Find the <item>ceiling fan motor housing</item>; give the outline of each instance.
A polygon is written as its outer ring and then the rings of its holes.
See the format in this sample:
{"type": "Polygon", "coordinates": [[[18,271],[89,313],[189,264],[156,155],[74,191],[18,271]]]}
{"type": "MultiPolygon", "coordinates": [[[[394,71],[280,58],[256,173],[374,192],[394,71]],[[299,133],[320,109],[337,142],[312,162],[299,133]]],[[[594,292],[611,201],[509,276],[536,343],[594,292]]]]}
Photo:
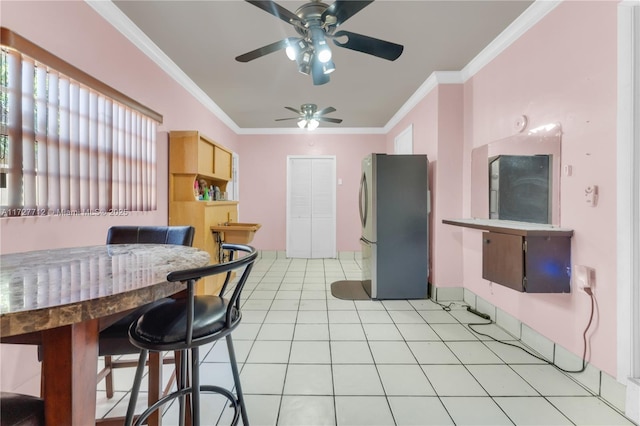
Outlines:
{"type": "Polygon", "coordinates": [[[322,15],[330,6],[320,1],[314,1],[303,5],[296,10],[296,14],[304,24],[304,26],[296,25],[293,23],[297,32],[302,36],[310,40],[309,37],[309,28],[316,27],[323,29],[327,34],[331,34],[335,29],[336,17],[329,15],[325,16],[325,21],[322,20],[322,15]]]}

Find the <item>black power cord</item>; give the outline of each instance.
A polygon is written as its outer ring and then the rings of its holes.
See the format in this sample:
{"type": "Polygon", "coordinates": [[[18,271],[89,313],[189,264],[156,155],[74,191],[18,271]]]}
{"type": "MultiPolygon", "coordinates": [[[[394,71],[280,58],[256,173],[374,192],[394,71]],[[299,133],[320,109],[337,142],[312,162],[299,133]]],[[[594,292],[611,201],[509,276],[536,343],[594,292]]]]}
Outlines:
{"type": "MultiPolygon", "coordinates": [[[[591,311],[588,323],[583,333],[583,342],[582,367],[578,370],[568,370],[558,366],[553,362],[547,360],[529,351],[525,348],[505,341],[500,340],[488,334],[476,330],[473,326],[491,325],[495,322],[490,319],[489,315],[480,312],[465,304],[461,306],[466,307],[467,311],[489,321],[484,323],[468,323],[469,328],[477,334],[487,337],[499,343],[517,348],[532,356],[537,359],[542,361],[566,373],[581,373],[585,371],[586,366],[587,339],[586,335],[592,323],[594,315],[594,296],[590,288],[585,288],[584,291],[590,296],[591,304],[591,311]]],[[[451,306],[457,302],[452,302],[447,305],[436,302],[439,305],[446,311],[451,311],[451,306]]]]}

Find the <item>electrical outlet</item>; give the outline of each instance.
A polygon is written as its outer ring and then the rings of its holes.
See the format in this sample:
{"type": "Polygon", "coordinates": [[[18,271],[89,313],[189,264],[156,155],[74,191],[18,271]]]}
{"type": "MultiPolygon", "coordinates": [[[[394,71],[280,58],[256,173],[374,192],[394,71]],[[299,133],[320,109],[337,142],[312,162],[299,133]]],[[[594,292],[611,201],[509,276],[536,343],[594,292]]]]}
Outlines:
{"type": "Polygon", "coordinates": [[[574,281],[574,285],[576,285],[578,289],[582,290],[588,294],[590,292],[595,283],[595,269],[587,266],[581,265],[574,265],[574,273],[573,277],[574,281]]]}

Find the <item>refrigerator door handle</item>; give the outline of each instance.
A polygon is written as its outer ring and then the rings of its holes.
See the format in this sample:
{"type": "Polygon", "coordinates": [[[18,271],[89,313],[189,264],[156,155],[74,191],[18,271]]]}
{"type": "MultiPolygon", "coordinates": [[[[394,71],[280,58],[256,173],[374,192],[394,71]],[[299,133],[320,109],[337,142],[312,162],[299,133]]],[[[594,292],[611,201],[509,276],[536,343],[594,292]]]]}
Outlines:
{"type": "Polygon", "coordinates": [[[359,205],[359,209],[361,224],[364,229],[366,225],[368,213],[368,187],[365,173],[363,173],[361,178],[359,196],[360,201],[359,205]]]}
{"type": "Polygon", "coordinates": [[[361,236],[360,241],[370,245],[375,243],[369,240],[364,237],[362,237],[361,236]]]}

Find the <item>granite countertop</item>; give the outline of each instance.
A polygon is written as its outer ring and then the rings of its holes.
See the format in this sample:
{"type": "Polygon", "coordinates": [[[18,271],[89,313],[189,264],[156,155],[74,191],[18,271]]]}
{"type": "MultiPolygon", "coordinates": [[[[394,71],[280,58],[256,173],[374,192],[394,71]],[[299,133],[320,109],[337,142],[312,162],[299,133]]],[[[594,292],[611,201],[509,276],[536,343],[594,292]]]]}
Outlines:
{"type": "Polygon", "coordinates": [[[170,283],[165,280],[168,272],[209,265],[209,254],[195,248],[179,245],[133,244],[118,244],[27,252],[0,256],[0,336],[4,337],[32,332],[102,317],[132,309],[160,298],[169,296],[185,289],[182,283],[170,283]]]}

